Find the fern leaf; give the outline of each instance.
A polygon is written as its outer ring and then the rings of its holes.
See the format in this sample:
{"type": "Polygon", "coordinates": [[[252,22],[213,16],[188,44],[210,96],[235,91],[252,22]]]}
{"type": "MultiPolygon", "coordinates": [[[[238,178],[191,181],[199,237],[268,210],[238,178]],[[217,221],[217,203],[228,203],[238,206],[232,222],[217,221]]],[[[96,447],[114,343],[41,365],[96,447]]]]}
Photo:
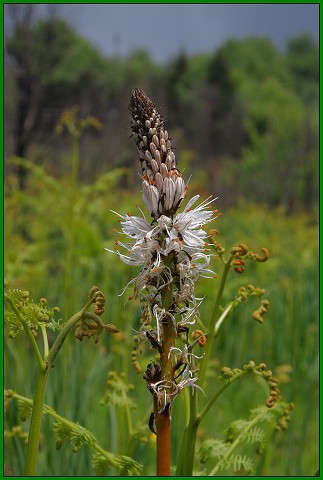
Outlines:
{"type": "Polygon", "coordinates": [[[244,456],[240,455],[233,455],[228,458],[228,459],[220,461],[220,469],[223,470],[227,470],[231,468],[233,468],[234,472],[238,472],[242,470],[243,470],[247,473],[253,474],[255,472],[253,460],[245,455],[244,456]]]}
{"type": "Polygon", "coordinates": [[[209,439],[204,441],[199,452],[199,455],[201,463],[206,463],[208,460],[213,459],[211,460],[222,458],[228,449],[229,444],[224,441],[216,439],[209,439]]]}
{"type": "Polygon", "coordinates": [[[108,377],[104,398],[101,402],[103,404],[120,407],[128,406],[133,409],[137,407],[136,406],[132,399],[129,396],[129,392],[134,389],[133,385],[129,384],[124,374],[118,374],[115,372],[109,372],[108,377]]]}
{"type": "MultiPolygon", "coordinates": [[[[50,406],[43,405],[43,413],[53,417],[55,421],[53,429],[56,435],[56,448],[60,449],[64,441],[70,439],[74,451],[78,452],[83,445],[88,445],[93,451],[92,460],[94,469],[99,472],[106,471],[108,467],[114,467],[120,476],[127,475],[137,476],[141,474],[142,469],[142,465],[131,458],[127,456],[114,454],[103,449],[98,442],[92,433],[78,423],[72,422],[57,414],[50,406]]],[[[6,397],[15,398],[19,403],[19,407],[31,410],[33,403],[31,399],[24,397],[12,391],[8,391],[4,393],[6,397]]]]}
{"type": "Polygon", "coordinates": [[[4,313],[4,321],[9,327],[9,335],[12,339],[19,334],[23,329],[23,326],[18,316],[19,314],[21,317],[32,330],[37,330],[40,325],[44,325],[52,331],[56,331],[61,329],[60,322],[54,319],[59,310],[57,307],[52,308],[48,307],[45,299],[41,299],[37,304],[29,297],[29,292],[17,289],[11,289],[6,292],[6,297],[10,302],[14,304],[16,311],[11,308],[5,308],[4,313]]]}
{"type": "Polygon", "coordinates": [[[256,426],[249,430],[246,435],[246,442],[251,444],[252,443],[259,443],[263,444],[266,436],[266,432],[261,428],[256,426]]]}

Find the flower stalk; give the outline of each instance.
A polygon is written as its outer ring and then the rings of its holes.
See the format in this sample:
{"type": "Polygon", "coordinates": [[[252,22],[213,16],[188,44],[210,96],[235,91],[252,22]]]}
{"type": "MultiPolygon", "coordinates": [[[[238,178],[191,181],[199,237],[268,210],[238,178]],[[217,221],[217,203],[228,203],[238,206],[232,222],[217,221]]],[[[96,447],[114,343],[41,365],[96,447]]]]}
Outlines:
{"type": "MultiPolygon", "coordinates": [[[[158,408],[158,402],[154,402],[154,409],[157,437],[156,441],[157,451],[157,476],[170,476],[170,428],[171,422],[170,413],[170,409],[165,409],[165,411],[159,413],[158,408]]],[[[161,363],[161,378],[166,379],[173,380],[173,372],[170,354],[171,349],[175,344],[176,333],[174,325],[163,322],[162,325],[162,332],[163,340],[162,351],[160,355],[161,363]]],[[[162,306],[166,311],[171,307],[173,299],[172,292],[172,284],[165,286],[161,293],[162,299],[162,306]]]]}
{"type": "Polygon", "coordinates": [[[134,89],[131,96],[130,107],[132,117],[131,128],[138,152],[141,166],[142,192],[143,200],[152,218],[151,224],[147,221],[145,216],[122,215],[117,213],[122,229],[122,234],[130,238],[130,242],[123,242],[116,240],[117,247],[113,250],[107,250],[118,255],[124,263],[141,267],[138,276],[130,281],[124,290],[134,283],[134,298],[140,298],[142,315],[140,328],[138,332],[138,344],[147,342],[159,352],[159,363],[151,362],[146,369],[144,377],[147,383],[147,387],[152,394],[154,407],[153,420],[149,424],[152,431],[155,421],[157,438],[157,476],[170,476],[170,435],[172,403],[184,387],[191,387],[193,391],[201,388],[197,385],[198,377],[193,358],[200,358],[193,354],[189,341],[189,328],[198,320],[198,309],[202,299],[195,296],[195,283],[201,276],[212,278],[216,275],[209,268],[210,258],[204,225],[215,220],[218,212],[208,209],[215,200],[211,196],[196,206],[199,194],[190,199],[182,211],[178,212],[187,193],[187,186],[178,168],[171,141],[163,119],[156,109],[154,104],[141,89],[134,89]],[[185,344],[181,349],[175,344],[179,341],[185,344]],[[118,247],[125,249],[127,253],[122,253],[118,247]],[[151,319],[155,320],[155,326],[151,326],[151,319]]]}

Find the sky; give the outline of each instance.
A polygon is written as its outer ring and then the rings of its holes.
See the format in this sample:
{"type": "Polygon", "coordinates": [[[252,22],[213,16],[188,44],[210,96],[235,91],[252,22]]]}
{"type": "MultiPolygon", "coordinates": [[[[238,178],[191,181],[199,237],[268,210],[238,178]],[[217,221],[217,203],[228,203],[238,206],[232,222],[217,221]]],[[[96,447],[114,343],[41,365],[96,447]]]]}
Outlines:
{"type": "MultiPolygon", "coordinates": [[[[304,33],[310,33],[317,41],[319,37],[319,3],[289,4],[176,4],[139,4],[57,4],[57,14],[66,18],[73,27],[106,55],[118,55],[125,56],[135,49],[142,48],[149,51],[155,61],[164,63],[175,56],[181,51],[190,54],[214,51],[229,38],[241,38],[252,36],[270,37],[279,50],[283,50],[288,38],[304,33]]],[[[45,11],[49,4],[41,4],[40,8],[45,11]]]]}

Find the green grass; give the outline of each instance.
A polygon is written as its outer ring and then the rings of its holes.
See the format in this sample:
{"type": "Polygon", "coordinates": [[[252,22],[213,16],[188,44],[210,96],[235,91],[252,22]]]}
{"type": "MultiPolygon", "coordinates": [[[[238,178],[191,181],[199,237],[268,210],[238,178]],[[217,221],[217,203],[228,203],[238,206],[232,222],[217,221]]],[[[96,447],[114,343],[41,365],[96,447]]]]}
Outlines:
{"type": "MultiPolygon", "coordinates": [[[[118,228],[117,218],[108,209],[136,214],[135,204],[142,205],[139,195],[120,188],[120,183],[128,181],[125,172],[112,172],[92,187],[80,187],[75,205],[69,201],[67,179],[55,180],[40,170],[30,174],[28,190],[22,194],[15,187],[14,179],[8,175],[6,188],[5,269],[10,288],[28,289],[35,300],[46,296],[50,305],[61,307],[62,319],[67,319],[66,309],[78,310],[85,302],[91,285],[98,285],[106,296],[106,311],[102,319],[118,326],[121,334],[101,336],[98,344],[85,340],[81,343],[71,336],[63,346],[49,380],[46,402],[61,415],[82,425],[92,431],[103,447],[113,452],[129,454],[144,465],[144,475],[154,475],[154,439],[148,428],[148,420],[151,409],[151,396],[142,377],[135,372],[130,359],[134,331],[139,325],[139,310],[137,301],[125,302],[131,291],[119,296],[125,284],[136,275],[136,270],[124,265],[116,256],[104,251],[104,247],[113,247],[114,228],[118,228]],[[135,442],[134,447],[128,445],[127,424],[124,409],[100,404],[104,394],[107,376],[110,371],[123,372],[134,388],[130,395],[135,405],[131,410],[133,426],[142,423],[144,427],[142,441],[135,442]],[[66,294],[66,276],[71,279],[71,297],[66,294]]],[[[265,264],[247,263],[245,273],[240,276],[231,272],[224,300],[229,301],[240,286],[250,283],[264,288],[271,305],[262,325],[252,320],[251,313],[259,306],[254,299],[240,305],[225,322],[215,343],[213,360],[206,389],[207,397],[215,390],[221,366],[240,367],[249,360],[264,362],[279,376],[279,366],[288,365],[292,371],[281,382],[281,390],[286,401],[293,401],[296,405],[288,431],[276,434],[265,457],[256,459],[259,475],[313,475],[318,467],[318,230],[315,216],[304,213],[288,217],[279,209],[274,209],[242,203],[238,208],[226,210],[215,225],[221,232],[219,240],[227,249],[242,242],[258,253],[264,245],[270,250],[271,259],[265,264]]],[[[248,410],[266,401],[266,391],[252,378],[244,378],[228,389],[219,400],[201,427],[198,443],[206,437],[223,438],[223,431],[231,420],[248,416],[248,410]]],[[[38,475],[94,475],[89,451],[85,446],[76,455],[67,444],[59,451],[55,451],[55,440],[50,419],[44,418],[38,469],[38,475]]],[[[5,337],[5,388],[12,388],[22,395],[32,396],[36,372],[28,342],[23,333],[14,340],[5,337]]],[[[25,447],[22,439],[16,438],[5,441],[6,467],[7,475],[21,475],[23,471],[25,447]]],[[[184,396],[175,400],[173,413],[172,436],[173,452],[178,449],[185,420],[186,401],[184,396]]],[[[197,294],[205,297],[201,310],[201,318],[206,323],[211,314],[217,287],[217,279],[200,281],[197,294]]],[[[6,429],[20,422],[16,407],[12,404],[5,418],[6,429]]],[[[138,358],[143,368],[155,357],[150,351],[138,358]]],[[[221,265],[215,257],[213,270],[220,272],[221,265]]],[[[23,425],[28,432],[28,419],[23,425]]],[[[172,463],[176,464],[176,455],[172,456],[172,463]]]]}

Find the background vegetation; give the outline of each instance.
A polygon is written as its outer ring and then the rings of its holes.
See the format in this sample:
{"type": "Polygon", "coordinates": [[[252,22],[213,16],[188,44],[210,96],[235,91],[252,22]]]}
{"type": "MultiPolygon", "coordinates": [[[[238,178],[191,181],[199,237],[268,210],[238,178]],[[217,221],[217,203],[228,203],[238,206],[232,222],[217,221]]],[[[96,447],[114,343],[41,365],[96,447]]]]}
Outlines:
{"type": "MultiPolygon", "coordinates": [[[[227,301],[242,282],[264,287],[272,306],[261,327],[251,319],[252,305],[242,305],[226,323],[217,340],[207,393],[211,393],[222,366],[239,367],[251,359],[266,362],[280,379],[284,398],[297,404],[289,429],[276,435],[266,454],[257,461],[257,474],[262,475],[313,475],[318,467],[318,251],[317,213],[318,193],[318,47],[309,36],[292,37],[281,54],[267,38],[231,39],[213,53],[188,57],[182,52],[168,65],[156,65],[145,50],[135,51],[127,58],[106,58],[57,16],[35,21],[31,4],[10,11],[12,26],[6,45],[5,91],[5,274],[11,288],[27,289],[35,299],[46,297],[50,305],[59,305],[64,320],[82,305],[90,287],[95,284],[107,295],[105,320],[118,326],[122,332],[116,336],[107,336],[96,344],[69,339],[59,357],[48,388],[46,402],[64,416],[90,429],[107,450],[129,454],[145,465],[144,474],[154,474],[154,440],[146,426],[132,445],[128,445],[124,409],[110,401],[101,406],[108,372],[123,373],[134,388],[128,399],[134,422],[147,424],[152,401],[144,382],[132,366],[130,355],[139,318],[138,305],[119,296],[123,287],[136,272],[105,251],[113,245],[117,220],[110,210],[135,213],[135,205],[142,205],[139,193],[138,162],[134,144],[129,138],[129,97],[133,87],[142,87],[164,112],[185,179],[191,175],[190,194],[218,195],[217,207],[224,213],[216,225],[221,232],[220,242],[229,248],[242,241],[255,251],[266,245],[272,256],[266,265],[250,265],[242,276],[231,276],[227,301]],[[78,106],[77,118],[95,117],[103,124],[101,129],[89,127],[75,144],[67,130],[59,134],[56,127],[63,111],[78,106]]],[[[217,405],[218,409],[203,428],[199,441],[211,436],[222,438],[224,429],[233,419],[247,416],[250,409],[265,401],[266,394],[251,378],[227,390],[217,405]]],[[[67,445],[57,452],[50,422],[45,419],[38,475],[94,475],[89,453],[84,447],[76,456],[67,445]]],[[[26,339],[21,335],[14,341],[5,335],[5,386],[27,396],[32,396],[35,373],[26,339]]],[[[25,446],[23,438],[13,436],[6,441],[5,475],[20,475],[23,470],[25,446]]],[[[216,280],[204,280],[199,287],[200,294],[206,297],[201,310],[202,319],[210,315],[217,286],[216,280]]],[[[180,441],[184,419],[174,421],[172,441],[175,451],[180,441]]],[[[6,428],[10,430],[21,421],[13,405],[6,416],[6,428]]],[[[151,357],[148,351],[137,358],[144,369],[151,357]]],[[[178,398],[173,409],[183,410],[185,399],[178,398]]],[[[28,421],[22,427],[28,431],[28,421]]]]}

